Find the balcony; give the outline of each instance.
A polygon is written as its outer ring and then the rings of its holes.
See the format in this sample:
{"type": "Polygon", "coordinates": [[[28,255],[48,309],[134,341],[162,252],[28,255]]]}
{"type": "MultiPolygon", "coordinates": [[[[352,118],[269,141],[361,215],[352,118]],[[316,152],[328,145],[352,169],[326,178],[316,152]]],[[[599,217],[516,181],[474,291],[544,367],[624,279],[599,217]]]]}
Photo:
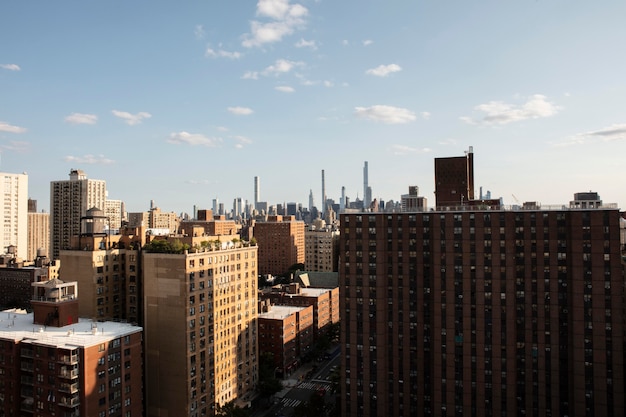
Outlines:
{"type": "Polygon", "coordinates": [[[21,357],[30,358],[34,358],[34,353],[33,349],[22,348],[21,351],[21,357]]]}
{"type": "Polygon", "coordinates": [[[76,407],[80,405],[80,401],[78,396],[76,394],[75,396],[69,397],[61,397],[60,401],[58,402],[59,406],[68,407],[72,407],[70,408],[76,407]]]}
{"type": "Polygon", "coordinates": [[[74,411],[62,413],[62,417],[79,417],[80,415],[79,410],[74,410],[74,411]]]}
{"type": "Polygon", "coordinates": [[[29,372],[33,372],[34,368],[34,366],[32,362],[28,362],[22,361],[20,367],[21,370],[24,371],[29,372]]]}
{"type": "Polygon", "coordinates": [[[58,375],[60,378],[69,379],[73,379],[78,378],[79,374],[79,373],[78,369],[71,369],[61,368],[58,375]]]}
{"type": "Polygon", "coordinates": [[[78,392],[78,386],[79,388],[78,382],[74,382],[76,383],[61,383],[58,388],[59,392],[67,393],[72,394],[78,392]]]}
{"type": "Polygon", "coordinates": [[[21,378],[21,384],[24,385],[33,385],[33,378],[32,376],[22,375],[21,378]]]}
{"type": "Polygon", "coordinates": [[[78,358],[80,357],[76,354],[72,355],[63,355],[59,357],[58,362],[62,364],[69,365],[74,365],[78,363],[78,358]]]}

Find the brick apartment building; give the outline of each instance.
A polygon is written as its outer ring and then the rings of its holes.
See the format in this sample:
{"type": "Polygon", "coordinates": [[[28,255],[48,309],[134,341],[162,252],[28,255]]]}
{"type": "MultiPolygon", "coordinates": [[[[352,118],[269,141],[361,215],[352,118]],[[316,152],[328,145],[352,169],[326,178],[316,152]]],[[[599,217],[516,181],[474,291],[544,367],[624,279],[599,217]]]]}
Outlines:
{"type": "Polygon", "coordinates": [[[620,214],[615,207],[603,206],[593,209],[573,209],[560,207],[553,209],[432,211],[421,213],[358,213],[341,215],[342,234],[340,239],[341,343],[341,416],[413,416],[417,415],[492,416],[514,415],[573,416],[624,416],[624,278],[620,242],[620,214]]]}

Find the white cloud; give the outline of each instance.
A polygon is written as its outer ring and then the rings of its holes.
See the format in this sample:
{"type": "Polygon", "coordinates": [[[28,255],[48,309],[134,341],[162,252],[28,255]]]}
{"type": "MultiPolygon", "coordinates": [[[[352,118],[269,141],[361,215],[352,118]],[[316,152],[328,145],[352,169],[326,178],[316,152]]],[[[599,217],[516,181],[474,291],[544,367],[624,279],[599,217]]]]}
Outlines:
{"type": "Polygon", "coordinates": [[[395,64],[391,64],[387,65],[381,65],[375,68],[369,69],[366,72],[366,74],[371,75],[382,77],[385,77],[392,73],[401,71],[402,69],[399,65],[395,64]]]}
{"type": "Polygon", "coordinates": [[[314,40],[310,40],[310,41],[304,39],[300,39],[299,41],[295,43],[295,47],[300,48],[304,48],[306,47],[316,50],[317,48],[316,42],[314,40]]]}
{"type": "Polygon", "coordinates": [[[235,146],[236,148],[241,149],[246,145],[251,144],[254,142],[250,139],[246,137],[242,136],[233,136],[232,139],[236,141],[235,146]]]}
{"type": "Polygon", "coordinates": [[[363,42],[363,46],[368,46],[374,43],[372,42],[374,41],[367,39],[369,40],[364,40],[363,42]]]}
{"type": "Polygon", "coordinates": [[[250,22],[250,33],[244,35],[242,45],[248,48],[261,46],[264,44],[278,42],[282,40],[285,36],[290,35],[296,30],[304,27],[306,23],[306,17],[308,14],[308,9],[299,4],[290,4],[288,0],[259,0],[257,4],[257,16],[270,19],[270,22],[262,22],[255,20],[250,22]]]}
{"type": "Polygon", "coordinates": [[[213,138],[207,137],[201,134],[194,134],[183,131],[179,132],[171,133],[169,139],[167,139],[168,144],[169,143],[178,145],[185,144],[193,146],[197,146],[216,147],[222,142],[222,138],[213,138]]]}
{"type": "Polygon", "coordinates": [[[414,153],[426,153],[431,152],[431,148],[416,148],[404,145],[394,144],[396,145],[392,145],[392,150],[395,155],[404,155],[414,153]]]}
{"type": "Polygon", "coordinates": [[[0,121],[0,131],[12,133],[23,133],[27,131],[27,129],[22,127],[17,126],[4,122],[0,121]]]}
{"type": "Polygon", "coordinates": [[[115,110],[112,110],[112,114],[117,117],[122,119],[129,125],[133,125],[140,124],[143,120],[151,117],[151,114],[146,112],[141,112],[134,114],[127,112],[115,110]]]}
{"type": "Polygon", "coordinates": [[[223,126],[218,126],[216,129],[221,132],[226,132],[230,130],[227,127],[223,126]]]}
{"type": "Polygon", "coordinates": [[[416,120],[416,115],[408,109],[401,108],[385,105],[376,105],[369,107],[355,107],[355,116],[387,124],[399,124],[408,123],[416,120]]]}
{"type": "Polygon", "coordinates": [[[426,111],[425,111],[421,113],[422,118],[425,120],[429,120],[431,116],[431,113],[426,111]]]}
{"type": "Polygon", "coordinates": [[[557,143],[553,146],[560,147],[587,144],[598,140],[605,141],[613,141],[626,140],[626,124],[614,124],[612,126],[598,130],[581,133],[574,136],[560,143],[557,143]]]}
{"type": "Polygon", "coordinates": [[[299,61],[297,62],[284,59],[278,59],[274,64],[266,67],[262,74],[267,76],[272,75],[277,75],[286,73],[290,72],[293,68],[302,66],[305,64],[299,61]]]}
{"type": "Polygon", "coordinates": [[[249,115],[255,112],[251,109],[246,107],[234,106],[236,107],[228,107],[227,110],[231,113],[237,115],[249,115]]]}
{"type": "Polygon", "coordinates": [[[349,45],[349,41],[344,39],[343,41],[342,39],[342,44],[343,46],[347,46],[349,45]]]}
{"type": "Polygon", "coordinates": [[[534,119],[553,116],[560,110],[560,107],[548,101],[546,96],[538,94],[528,97],[526,102],[520,105],[511,104],[500,101],[491,101],[487,103],[476,106],[475,109],[485,114],[482,118],[477,119],[466,116],[459,118],[468,124],[499,125],[509,124],[508,123],[530,119],[534,119]]]}
{"type": "Polygon", "coordinates": [[[438,144],[443,146],[447,146],[452,145],[456,146],[457,142],[455,139],[444,139],[446,140],[439,141],[438,144]]]}
{"type": "Polygon", "coordinates": [[[98,116],[93,114],[74,113],[64,118],[65,122],[72,124],[94,124],[98,121],[98,116]]]}
{"type": "Polygon", "coordinates": [[[288,86],[277,86],[276,85],[275,90],[286,93],[292,93],[296,90],[292,87],[288,86]]]}
{"type": "Polygon", "coordinates": [[[205,53],[207,55],[205,56],[214,57],[223,57],[231,59],[237,59],[241,58],[242,54],[239,52],[234,52],[226,51],[221,49],[217,50],[211,49],[213,48],[208,47],[205,53]]]}
{"type": "Polygon", "coordinates": [[[242,79],[250,79],[257,80],[259,77],[259,73],[255,71],[249,71],[243,74],[242,79]]]}
{"type": "Polygon", "coordinates": [[[203,39],[205,35],[205,32],[203,26],[200,24],[199,24],[195,26],[194,30],[194,34],[197,39],[203,39]]]}
{"type": "Polygon", "coordinates": [[[96,155],[88,154],[83,156],[73,156],[69,155],[64,158],[65,161],[80,164],[96,164],[109,165],[114,163],[114,160],[104,157],[104,155],[96,155]]]}
{"type": "Polygon", "coordinates": [[[31,149],[30,148],[30,143],[25,141],[10,141],[9,143],[0,145],[0,149],[5,150],[17,152],[21,153],[26,152],[31,149]]]}
{"type": "Polygon", "coordinates": [[[21,69],[19,65],[15,64],[0,64],[0,68],[12,71],[20,71],[21,69]]]}

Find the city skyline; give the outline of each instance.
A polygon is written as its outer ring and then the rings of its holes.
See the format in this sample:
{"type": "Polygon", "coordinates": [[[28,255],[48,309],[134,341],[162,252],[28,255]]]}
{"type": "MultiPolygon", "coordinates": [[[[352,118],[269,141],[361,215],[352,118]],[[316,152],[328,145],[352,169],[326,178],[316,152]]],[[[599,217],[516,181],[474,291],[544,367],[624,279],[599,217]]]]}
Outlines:
{"type": "Polygon", "coordinates": [[[626,28],[621,22],[626,6],[617,0],[597,5],[562,1],[507,4],[487,1],[450,5],[415,2],[400,3],[263,0],[242,5],[211,3],[176,5],[162,1],[141,1],[112,8],[109,4],[14,2],[1,6],[0,37],[5,40],[0,58],[0,171],[29,174],[29,197],[37,200],[39,208],[48,211],[50,182],[66,179],[70,169],[82,169],[90,179],[106,180],[110,199],[124,200],[128,211],[145,211],[152,200],[165,211],[192,213],[193,207],[210,208],[214,198],[230,207],[235,197],[254,202],[253,177],[261,179],[261,200],[271,204],[294,202],[306,204],[311,189],[318,208],[322,206],[320,172],[324,169],[326,196],[339,202],[344,186],[349,199],[363,198],[362,164],[368,160],[368,181],[373,198],[398,201],[410,185],[417,185],[432,207],[434,200],[433,159],[461,154],[471,146],[475,149],[476,186],[509,204],[531,200],[547,205],[567,203],[575,192],[597,191],[605,203],[626,204],[617,176],[626,146],[626,122],[624,118],[626,58],[613,49],[626,38],[626,28]]]}

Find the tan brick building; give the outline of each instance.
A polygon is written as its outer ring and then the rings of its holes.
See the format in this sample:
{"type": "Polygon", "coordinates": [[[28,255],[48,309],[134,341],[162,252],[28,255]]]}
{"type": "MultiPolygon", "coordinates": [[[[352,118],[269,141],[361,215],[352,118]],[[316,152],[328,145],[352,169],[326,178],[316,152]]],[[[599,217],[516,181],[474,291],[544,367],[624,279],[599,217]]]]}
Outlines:
{"type": "Polygon", "coordinates": [[[146,400],[147,416],[209,416],[219,407],[231,401],[241,406],[247,406],[253,398],[258,379],[257,332],[257,246],[235,246],[230,243],[223,249],[174,254],[142,252],[145,302],[144,311],[146,335],[146,400]]]}

